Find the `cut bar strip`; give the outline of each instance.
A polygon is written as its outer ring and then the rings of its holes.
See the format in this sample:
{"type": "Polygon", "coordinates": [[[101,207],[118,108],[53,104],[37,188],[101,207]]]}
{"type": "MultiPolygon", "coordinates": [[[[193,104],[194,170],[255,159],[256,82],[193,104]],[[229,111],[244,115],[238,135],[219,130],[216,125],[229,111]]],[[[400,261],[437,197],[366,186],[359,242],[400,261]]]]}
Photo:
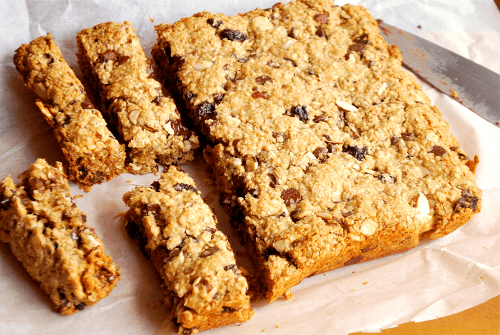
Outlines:
{"type": "Polygon", "coordinates": [[[29,45],[23,44],[16,52],[14,56],[14,62],[23,79],[25,85],[40,98],[35,102],[46,120],[54,130],[54,134],[69,164],[68,174],[70,179],[81,184],[84,189],[89,192],[91,185],[109,180],[123,172],[125,161],[125,151],[112,134],[107,128],[106,123],[99,111],[95,109],[88,99],[81,83],[63,58],[60,51],[51,35],[47,34],[32,41],[29,45]]]}
{"type": "Polygon", "coordinates": [[[9,245],[14,255],[21,263],[34,280],[40,283],[42,290],[49,295],[55,306],[57,311],[63,314],[72,314],[96,303],[101,299],[107,297],[120,278],[120,270],[104,252],[103,244],[92,228],[86,225],[86,215],[75,206],[71,198],[69,185],[60,163],[53,167],[49,165],[43,159],[39,159],[20,175],[21,182],[16,185],[10,177],[5,178],[0,185],[0,240],[9,245]]]}
{"type": "Polygon", "coordinates": [[[95,91],[103,112],[122,141],[126,143],[129,166],[129,172],[142,174],[155,171],[158,165],[182,164],[193,159],[193,152],[199,145],[197,135],[182,125],[179,114],[172,99],[164,96],[161,89],[161,84],[154,80],[151,62],[146,57],[132,26],[127,22],[122,24],[106,22],[79,32],[77,38],[78,50],[78,62],[87,81],[95,91]]]}
{"type": "Polygon", "coordinates": [[[329,0],[299,0],[234,16],[204,12],[174,23],[157,25],[158,41],[152,52],[164,78],[184,104],[186,113],[210,142],[204,153],[224,203],[232,214],[232,221],[256,266],[265,288],[263,293],[271,302],[308,276],[351,264],[414,248],[422,239],[442,237],[465,224],[481,207],[481,190],[476,186],[471,168],[477,163],[468,160],[437,108],[433,106],[414,78],[401,68],[401,54],[396,46],[388,46],[379,34],[377,23],[363,7],[348,5],[339,7],[329,0]]]}
{"type": "Polygon", "coordinates": [[[180,334],[188,334],[229,324],[249,320],[254,313],[250,307],[250,301],[247,294],[248,286],[246,279],[241,274],[226,236],[216,228],[216,217],[203,201],[192,179],[172,165],[158,182],[154,182],[151,188],[143,187],[137,188],[124,195],[124,201],[130,208],[126,215],[127,232],[138,241],[143,251],[151,260],[156,270],[160,274],[167,298],[166,302],[172,309],[172,319],[180,334]]]}

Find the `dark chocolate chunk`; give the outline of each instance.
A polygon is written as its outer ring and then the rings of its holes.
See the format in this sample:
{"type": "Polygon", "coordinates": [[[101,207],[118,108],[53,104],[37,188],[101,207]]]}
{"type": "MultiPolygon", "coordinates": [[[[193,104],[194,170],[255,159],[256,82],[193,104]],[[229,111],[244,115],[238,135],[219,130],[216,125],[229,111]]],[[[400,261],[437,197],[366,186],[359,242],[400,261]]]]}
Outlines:
{"type": "Polygon", "coordinates": [[[273,189],[274,188],[279,184],[279,180],[276,174],[275,173],[271,173],[267,175],[269,176],[271,180],[270,185],[273,189]]]}
{"type": "Polygon", "coordinates": [[[360,148],[357,147],[359,146],[354,146],[344,145],[343,148],[343,152],[345,152],[351,155],[355,158],[360,161],[363,160],[368,153],[368,151],[366,147],[360,148]]]}
{"type": "Polygon", "coordinates": [[[336,152],[336,148],[334,143],[327,143],[327,147],[328,153],[334,153],[336,152]]]}
{"type": "Polygon", "coordinates": [[[157,270],[158,272],[162,272],[164,266],[167,262],[176,257],[181,253],[180,246],[170,251],[164,247],[160,246],[155,249],[151,255],[151,260],[154,266],[157,270]]]}
{"type": "Polygon", "coordinates": [[[441,156],[447,153],[446,149],[440,146],[434,145],[429,152],[434,154],[434,156],[441,156]]]}
{"type": "Polygon", "coordinates": [[[297,115],[302,122],[307,122],[308,120],[308,114],[307,109],[305,105],[301,106],[298,106],[292,107],[291,112],[292,114],[297,115]]]}
{"type": "Polygon", "coordinates": [[[217,230],[213,228],[209,227],[208,226],[205,230],[212,234],[216,233],[217,230]]]}
{"type": "Polygon", "coordinates": [[[273,81],[271,77],[267,76],[260,76],[255,79],[255,80],[258,84],[263,85],[264,85],[268,82],[273,83],[273,81]]]}
{"type": "Polygon", "coordinates": [[[225,272],[226,271],[230,270],[234,272],[236,275],[237,273],[237,265],[235,264],[231,264],[224,267],[225,272]]]}
{"type": "Polygon", "coordinates": [[[161,191],[160,190],[160,185],[159,181],[154,181],[150,186],[157,192],[161,191]]]}
{"type": "Polygon", "coordinates": [[[344,266],[346,266],[356,264],[363,260],[363,255],[360,255],[356,256],[350,259],[346,262],[345,261],[344,266]]]}
{"type": "Polygon", "coordinates": [[[181,136],[185,139],[189,139],[192,135],[192,131],[187,128],[183,126],[180,120],[176,120],[174,121],[170,121],[170,124],[174,132],[174,135],[177,136],[181,136]]]}
{"type": "Polygon", "coordinates": [[[221,31],[219,35],[221,39],[227,39],[231,41],[245,42],[244,41],[249,37],[243,33],[237,30],[225,29],[221,31]]]}
{"type": "Polygon", "coordinates": [[[327,160],[328,156],[328,152],[327,148],[325,148],[319,147],[313,151],[313,153],[318,160],[323,163],[324,162],[327,160]]]}
{"type": "Polygon", "coordinates": [[[272,255],[280,255],[280,254],[277,250],[272,247],[269,247],[263,251],[262,255],[267,259],[272,255]]]}
{"type": "Polygon", "coordinates": [[[269,99],[270,96],[269,95],[267,92],[254,92],[252,95],[252,97],[256,99],[259,98],[265,99],[269,99]]]}
{"type": "Polygon", "coordinates": [[[178,183],[173,186],[174,190],[179,191],[179,192],[183,190],[195,192],[199,191],[193,186],[188,184],[182,183],[178,183]]]}
{"type": "Polygon", "coordinates": [[[220,248],[216,247],[210,247],[200,253],[199,257],[201,258],[205,258],[211,256],[220,250],[220,248]]]}
{"type": "Polygon", "coordinates": [[[297,38],[296,33],[296,29],[293,27],[288,34],[288,37],[295,38],[297,38]]]}
{"type": "Polygon", "coordinates": [[[462,196],[457,202],[454,207],[454,212],[460,212],[461,209],[465,209],[469,208],[474,212],[476,212],[478,204],[479,199],[470,195],[467,190],[462,190],[462,196]]]}
{"type": "Polygon", "coordinates": [[[85,109],[94,109],[94,106],[93,105],[87,97],[85,101],[81,103],[82,108],[85,109]]]}
{"type": "Polygon", "coordinates": [[[354,40],[355,43],[362,43],[368,45],[370,44],[370,41],[368,40],[368,36],[367,34],[363,34],[359,36],[355,39],[354,40]]]}
{"type": "Polygon", "coordinates": [[[366,44],[362,43],[356,43],[352,45],[348,48],[349,51],[360,52],[364,51],[366,47],[366,44]]]}
{"type": "Polygon", "coordinates": [[[280,68],[280,66],[275,64],[271,61],[269,61],[268,60],[267,65],[271,67],[271,68],[278,69],[280,68]]]}
{"type": "Polygon", "coordinates": [[[76,309],[81,311],[82,310],[87,306],[86,304],[82,302],[83,303],[77,304],[75,306],[76,309]]]}
{"type": "Polygon", "coordinates": [[[396,145],[399,141],[402,138],[398,136],[395,136],[391,138],[391,145],[396,145]]]}
{"type": "Polygon", "coordinates": [[[322,24],[327,24],[329,20],[329,15],[326,13],[320,13],[322,14],[317,14],[313,17],[314,21],[315,21],[322,24]]]}
{"type": "Polygon", "coordinates": [[[316,30],[316,34],[318,37],[325,38],[327,37],[325,30],[323,28],[319,28],[316,30]]]}
{"type": "Polygon", "coordinates": [[[295,67],[297,67],[297,65],[295,61],[289,58],[283,58],[287,61],[292,63],[291,64],[295,67]]]}
{"type": "Polygon", "coordinates": [[[415,138],[415,134],[406,132],[406,133],[401,134],[404,141],[414,141],[416,137],[415,138]]]}
{"type": "Polygon", "coordinates": [[[216,93],[212,95],[214,99],[214,103],[217,104],[219,104],[223,99],[225,95],[222,93],[216,93]]]}
{"type": "Polygon", "coordinates": [[[118,56],[116,52],[112,50],[107,50],[109,51],[104,52],[101,56],[103,60],[104,61],[113,60],[117,59],[118,56]]]}
{"type": "Polygon", "coordinates": [[[208,116],[212,114],[214,114],[215,108],[215,106],[214,105],[210,103],[205,101],[206,102],[203,102],[197,106],[197,111],[198,115],[204,117],[204,116],[208,116]]]}
{"type": "Polygon", "coordinates": [[[301,196],[298,190],[294,188],[288,188],[288,189],[284,191],[281,194],[281,198],[286,202],[284,203],[288,206],[292,206],[296,204],[302,200],[301,196]]]}
{"type": "Polygon", "coordinates": [[[214,28],[218,29],[223,23],[223,21],[221,20],[217,20],[217,21],[212,18],[208,18],[206,22],[211,26],[214,28]]]}
{"type": "Polygon", "coordinates": [[[5,198],[4,199],[2,195],[3,200],[2,198],[0,201],[0,209],[3,210],[8,210],[10,206],[12,198],[5,198]]]}
{"type": "Polygon", "coordinates": [[[231,307],[223,306],[222,313],[231,313],[237,311],[239,310],[237,309],[235,309],[231,307]]]}
{"type": "Polygon", "coordinates": [[[162,97],[159,95],[157,96],[151,101],[157,105],[159,105],[161,103],[162,97]]]}
{"type": "Polygon", "coordinates": [[[122,65],[128,61],[130,57],[128,56],[122,56],[118,58],[118,66],[122,65]]]}

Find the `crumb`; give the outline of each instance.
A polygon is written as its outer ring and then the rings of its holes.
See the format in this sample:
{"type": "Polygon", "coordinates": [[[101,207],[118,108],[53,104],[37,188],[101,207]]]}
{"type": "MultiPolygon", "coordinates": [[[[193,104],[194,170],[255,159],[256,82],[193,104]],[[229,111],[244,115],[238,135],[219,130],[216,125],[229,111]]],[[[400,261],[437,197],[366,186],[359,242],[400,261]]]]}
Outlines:
{"type": "Polygon", "coordinates": [[[280,324],[278,324],[277,323],[276,328],[279,328],[280,326],[280,324]]]}
{"type": "Polygon", "coordinates": [[[125,217],[124,216],[126,215],[126,211],[122,211],[124,212],[119,212],[116,214],[115,215],[113,218],[125,217]]]}
{"type": "Polygon", "coordinates": [[[125,182],[129,183],[132,183],[132,180],[128,180],[125,182]]]}
{"type": "Polygon", "coordinates": [[[364,282],[363,285],[369,284],[368,283],[368,282],[364,282]]]}
{"type": "Polygon", "coordinates": [[[457,92],[455,91],[453,91],[452,96],[456,98],[457,96],[457,92]]]}
{"type": "Polygon", "coordinates": [[[154,19],[150,16],[149,18],[152,23],[154,23],[154,19]]]}
{"type": "Polygon", "coordinates": [[[283,294],[285,295],[283,295],[286,300],[291,300],[293,297],[293,293],[290,291],[288,291],[283,294]]]}
{"type": "Polygon", "coordinates": [[[418,25],[417,27],[418,29],[422,29],[421,25],[418,25]]]}
{"type": "Polygon", "coordinates": [[[262,330],[261,331],[261,332],[265,332],[265,329],[264,329],[262,330]]]}
{"type": "Polygon", "coordinates": [[[83,195],[78,195],[74,196],[74,198],[75,200],[83,197],[83,195]]]}

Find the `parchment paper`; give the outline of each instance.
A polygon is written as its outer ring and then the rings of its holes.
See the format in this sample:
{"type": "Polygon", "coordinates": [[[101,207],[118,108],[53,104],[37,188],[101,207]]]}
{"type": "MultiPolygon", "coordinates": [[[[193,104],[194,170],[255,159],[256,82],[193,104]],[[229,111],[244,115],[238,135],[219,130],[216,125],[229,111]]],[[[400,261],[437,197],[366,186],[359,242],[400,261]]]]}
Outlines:
{"type": "MultiPolygon", "coordinates": [[[[271,304],[261,301],[253,305],[256,313],[252,320],[240,325],[233,325],[210,331],[204,334],[255,334],[264,331],[273,334],[344,334],[357,331],[376,331],[410,321],[423,321],[456,313],[481,303],[499,294],[500,268],[500,130],[450,98],[423,84],[425,91],[442,112],[469,157],[479,156],[481,161],[476,174],[476,181],[483,190],[483,211],[457,231],[439,240],[423,242],[420,246],[407,252],[336,270],[307,279],[292,289],[294,298],[288,301],[281,299],[271,304]]],[[[152,27],[162,22],[172,22],[200,11],[222,12],[232,15],[254,9],[271,7],[275,0],[149,1],[12,1],[0,0],[0,38],[0,179],[10,174],[17,176],[39,157],[46,158],[52,165],[56,160],[66,162],[50,129],[34,105],[34,98],[23,85],[12,62],[12,57],[16,48],[47,32],[52,33],[64,56],[80,78],[81,74],[76,63],[76,34],[80,30],[105,21],[132,21],[148,55],[156,37],[152,27]]],[[[102,238],[107,252],[122,269],[122,279],[109,297],[73,316],[62,316],[52,311],[52,303],[12,255],[7,245],[0,244],[0,334],[169,334],[173,332],[168,319],[169,312],[161,303],[163,297],[156,272],[125,233],[123,218],[116,214],[127,210],[121,199],[123,194],[137,185],[148,185],[159,177],[153,174],[138,176],[124,174],[85,193],[72,183],[72,196],[84,194],[75,202],[88,216],[88,222],[102,238]]],[[[499,73],[500,15],[493,1],[454,0],[412,1],[389,0],[383,1],[359,1],[350,1],[368,7],[373,16],[446,47],[499,73]]],[[[199,154],[196,163],[182,167],[193,177],[219,217],[221,230],[228,234],[235,250],[243,250],[229,228],[227,217],[217,205],[218,199],[207,182],[202,158],[199,154]]],[[[347,1],[337,1],[342,6],[347,1]]]]}

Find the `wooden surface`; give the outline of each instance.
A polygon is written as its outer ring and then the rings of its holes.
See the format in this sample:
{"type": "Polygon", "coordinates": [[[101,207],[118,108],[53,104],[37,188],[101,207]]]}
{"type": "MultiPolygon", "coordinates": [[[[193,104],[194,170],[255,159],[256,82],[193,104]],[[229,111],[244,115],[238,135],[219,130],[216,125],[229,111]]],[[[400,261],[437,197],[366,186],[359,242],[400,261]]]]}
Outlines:
{"type": "MultiPolygon", "coordinates": [[[[484,303],[462,312],[445,317],[433,320],[418,323],[410,322],[397,326],[399,327],[384,330],[380,333],[383,335],[398,335],[402,334],[407,335],[500,335],[500,296],[497,296],[484,303]]],[[[354,333],[350,335],[363,335],[368,333],[354,333]]]]}

